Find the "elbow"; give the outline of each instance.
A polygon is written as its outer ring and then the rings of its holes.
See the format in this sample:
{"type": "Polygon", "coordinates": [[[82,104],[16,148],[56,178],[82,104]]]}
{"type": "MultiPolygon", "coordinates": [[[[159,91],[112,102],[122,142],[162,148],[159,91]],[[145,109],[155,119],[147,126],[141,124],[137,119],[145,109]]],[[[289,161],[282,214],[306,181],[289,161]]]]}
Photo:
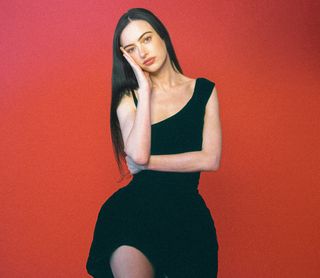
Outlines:
{"type": "Polygon", "coordinates": [[[145,155],[138,155],[136,156],[135,156],[132,158],[136,164],[143,165],[147,164],[149,160],[149,156],[145,155]]]}
{"type": "Polygon", "coordinates": [[[211,163],[212,164],[208,164],[207,168],[206,166],[206,171],[217,171],[219,169],[219,165],[211,163]]]}
{"type": "Polygon", "coordinates": [[[206,169],[204,170],[209,171],[217,171],[220,167],[220,157],[217,157],[214,159],[213,160],[211,156],[207,161],[206,164],[206,169]]]}
{"type": "Polygon", "coordinates": [[[213,165],[211,168],[211,171],[216,171],[220,168],[220,164],[218,163],[214,164],[213,165]]]}
{"type": "Polygon", "coordinates": [[[133,161],[137,164],[144,165],[148,163],[150,157],[149,154],[145,154],[141,152],[142,151],[137,152],[137,149],[131,151],[126,149],[125,148],[125,153],[129,156],[130,156],[133,161]]]}

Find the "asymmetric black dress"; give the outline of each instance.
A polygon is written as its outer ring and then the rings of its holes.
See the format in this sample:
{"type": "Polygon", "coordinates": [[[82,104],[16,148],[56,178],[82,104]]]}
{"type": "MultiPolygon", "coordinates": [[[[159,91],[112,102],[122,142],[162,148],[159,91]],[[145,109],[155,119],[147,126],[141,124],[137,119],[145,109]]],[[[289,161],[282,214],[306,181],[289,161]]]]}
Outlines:
{"type": "MultiPolygon", "coordinates": [[[[178,172],[143,170],[133,175],[131,181],[111,195],[105,202],[100,209],[95,227],[94,234],[86,266],[88,273],[92,276],[98,278],[113,278],[109,260],[112,253],[116,248],[122,245],[128,245],[138,248],[149,259],[156,271],[156,277],[181,278],[212,278],[217,277],[218,267],[218,244],[216,230],[212,216],[204,200],[197,189],[201,172],[178,172]]],[[[205,111],[205,106],[216,83],[200,76],[196,81],[192,97],[182,109],[174,115],[151,126],[151,155],[174,154],[196,151],[200,151],[202,147],[202,135],[205,111]]],[[[134,95],[134,101],[137,106],[137,100],[134,95]]]]}

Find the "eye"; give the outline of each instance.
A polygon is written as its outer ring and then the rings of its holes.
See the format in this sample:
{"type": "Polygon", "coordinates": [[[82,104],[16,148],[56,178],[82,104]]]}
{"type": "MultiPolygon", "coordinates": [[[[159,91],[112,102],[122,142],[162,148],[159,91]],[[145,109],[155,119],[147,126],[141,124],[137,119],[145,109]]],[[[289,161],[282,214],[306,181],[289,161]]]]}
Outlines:
{"type": "Polygon", "coordinates": [[[147,42],[151,40],[151,36],[149,36],[145,38],[144,41],[148,41],[147,42]]]}
{"type": "Polygon", "coordinates": [[[134,48],[131,48],[126,51],[129,53],[131,53],[132,52],[134,48]]]}

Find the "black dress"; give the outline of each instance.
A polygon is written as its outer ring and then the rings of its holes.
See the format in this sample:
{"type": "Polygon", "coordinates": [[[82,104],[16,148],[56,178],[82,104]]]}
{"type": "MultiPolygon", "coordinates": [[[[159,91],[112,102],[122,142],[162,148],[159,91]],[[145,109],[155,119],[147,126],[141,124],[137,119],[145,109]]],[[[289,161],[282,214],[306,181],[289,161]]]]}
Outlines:
{"type": "MultiPolygon", "coordinates": [[[[94,277],[99,278],[113,277],[109,261],[112,252],[121,245],[128,245],[138,248],[149,259],[156,271],[156,277],[180,278],[212,278],[217,277],[218,267],[218,244],[215,226],[212,216],[204,200],[197,189],[201,172],[171,172],[148,170],[143,170],[133,175],[131,181],[111,195],[102,206],[99,212],[94,232],[93,239],[86,266],[88,273],[94,277]]],[[[201,77],[196,79],[196,82],[192,97],[182,109],[174,115],[151,126],[151,155],[172,154],[195,151],[200,151],[202,147],[202,134],[204,121],[205,107],[215,83],[205,78],[201,77]]],[[[134,101],[137,106],[137,100],[134,95],[134,101]]]]}

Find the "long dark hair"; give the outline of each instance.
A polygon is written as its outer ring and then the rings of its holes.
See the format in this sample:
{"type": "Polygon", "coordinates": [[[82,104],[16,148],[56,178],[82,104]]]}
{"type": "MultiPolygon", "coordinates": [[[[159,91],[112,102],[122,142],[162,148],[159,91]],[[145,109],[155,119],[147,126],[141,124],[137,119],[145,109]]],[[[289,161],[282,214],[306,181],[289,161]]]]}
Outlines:
{"type": "Polygon", "coordinates": [[[142,8],[131,8],[126,13],[121,16],[116,26],[113,39],[113,56],[112,79],[112,96],[110,114],[110,124],[113,149],[121,176],[120,182],[126,175],[123,171],[122,161],[124,163],[126,154],[124,151],[124,144],[119,122],[116,111],[121,99],[124,94],[129,95],[136,89],[139,87],[137,80],[131,66],[124,57],[120,49],[120,36],[124,28],[133,20],[143,20],[147,21],[164,41],[167,49],[171,64],[174,70],[178,72],[183,73],[176,56],[168,31],[161,21],[149,10],[142,8]]]}

